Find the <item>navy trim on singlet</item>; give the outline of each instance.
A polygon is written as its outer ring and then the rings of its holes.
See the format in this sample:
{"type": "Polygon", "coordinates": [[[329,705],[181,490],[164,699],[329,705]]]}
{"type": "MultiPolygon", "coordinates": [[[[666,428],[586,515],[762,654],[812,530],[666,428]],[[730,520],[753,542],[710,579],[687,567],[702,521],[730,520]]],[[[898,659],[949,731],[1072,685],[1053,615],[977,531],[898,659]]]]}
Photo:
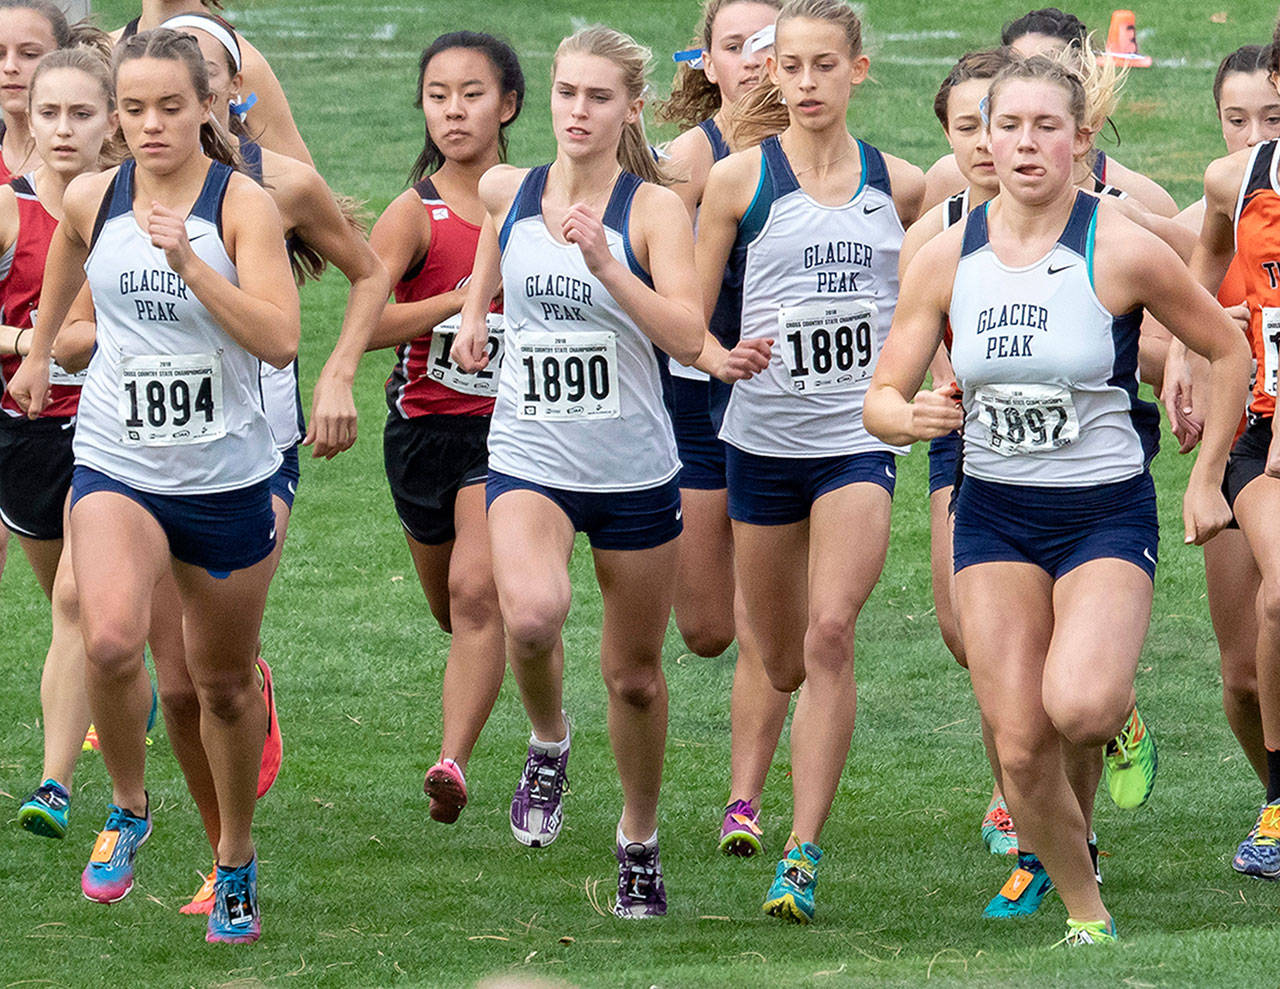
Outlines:
{"type": "Polygon", "coordinates": [[[1099,183],[1106,184],[1107,159],[1106,153],[1102,150],[1098,150],[1092,168],[1092,174],[1099,183]]]}
{"type": "Polygon", "coordinates": [[[616,182],[602,220],[603,225],[607,228],[615,230],[622,238],[626,258],[631,271],[649,287],[654,288],[650,274],[640,263],[634,252],[629,233],[630,216],[635,194],[644,180],[629,172],[623,171],[616,182]]]}
{"type": "MultiPolygon", "coordinates": [[[[216,160],[211,162],[199,195],[187,216],[203,219],[218,226],[221,234],[221,206],[233,170],[227,165],[216,160]]],[[[133,159],[126,159],[121,164],[108,192],[110,203],[107,220],[132,212],[133,186],[136,163],[133,159]]]]}
{"type": "MultiPolygon", "coordinates": [[[[1091,264],[1091,254],[1089,244],[1092,238],[1092,228],[1098,206],[1098,199],[1077,189],[1072,209],[1063,232],[1058,239],[1058,243],[1077,254],[1091,264]]],[[[1092,272],[1089,277],[1092,283],[1092,272]]]]}
{"type": "Polygon", "coordinates": [[[713,118],[707,118],[697,125],[704,133],[711,147],[714,161],[718,162],[729,155],[731,151],[720,130],[713,118]]]}
{"type": "Polygon", "coordinates": [[[121,42],[132,37],[137,34],[140,21],[140,16],[128,22],[122,30],[121,42]]]}
{"type": "Polygon", "coordinates": [[[1112,325],[1113,346],[1116,357],[1112,375],[1107,382],[1108,386],[1122,389],[1129,397],[1131,423],[1140,440],[1143,452],[1143,469],[1148,469],[1159,448],[1160,414],[1156,406],[1139,398],[1138,359],[1140,329],[1144,313],[1140,306],[1132,312],[1119,316],[1113,316],[1112,325]]]}
{"type": "Polygon", "coordinates": [[[248,139],[240,138],[239,145],[239,151],[245,165],[246,172],[260,185],[264,184],[262,149],[260,145],[248,139]]]}
{"type": "Polygon", "coordinates": [[[877,148],[858,139],[859,148],[862,154],[862,176],[860,189],[867,186],[877,189],[892,199],[892,192],[887,165],[882,153],[877,148]]]}
{"type": "Polygon", "coordinates": [[[510,208],[499,233],[500,251],[505,249],[511,230],[515,223],[526,218],[539,216],[541,211],[541,201],[550,164],[548,163],[530,169],[523,180],[510,208]]]}
{"type": "Polygon", "coordinates": [[[946,206],[945,223],[948,228],[957,224],[965,217],[964,209],[966,196],[964,192],[960,192],[950,197],[946,201],[946,206]]]}
{"type": "Polygon", "coordinates": [[[38,199],[30,175],[23,175],[11,179],[10,184],[17,196],[22,197],[38,199]]]}
{"type": "Polygon", "coordinates": [[[989,241],[987,222],[987,215],[988,203],[984,203],[970,211],[965,227],[962,244],[961,258],[967,257],[984,247],[989,241]]]}

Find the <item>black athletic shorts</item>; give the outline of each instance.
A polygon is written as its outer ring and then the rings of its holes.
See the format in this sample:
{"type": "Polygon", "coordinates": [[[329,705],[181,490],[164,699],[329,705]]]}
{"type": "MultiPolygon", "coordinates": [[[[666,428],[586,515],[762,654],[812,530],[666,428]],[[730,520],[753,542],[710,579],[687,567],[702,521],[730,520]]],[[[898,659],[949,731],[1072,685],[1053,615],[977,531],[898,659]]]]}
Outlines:
{"type": "MultiPolygon", "coordinates": [[[[1225,498],[1233,511],[1236,498],[1246,485],[1264,473],[1272,432],[1272,418],[1256,417],[1250,413],[1247,427],[1232,447],[1224,473],[1222,489],[1225,498]]],[[[1226,528],[1239,529],[1234,516],[1226,528]]]]}
{"type": "Polygon", "coordinates": [[[72,448],[75,420],[70,417],[46,417],[33,420],[5,417],[0,422],[0,518],[8,529],[28,538],[43,540],[61,539],[63,535],[63,510],[74,467],[72,448]]]}
{"type": "Polygon", "coordinates": [[[406,532],[416,541],[428,545],[442,544],[455,538],[454,509],[457,492],[464,487],[485,482],[488,474],[487,439],[490,420],[488,416],[430,415],[405,419],[393,413],[388,416],[384,436],[384,461],[391,492],[399,518],[406,532]]]}

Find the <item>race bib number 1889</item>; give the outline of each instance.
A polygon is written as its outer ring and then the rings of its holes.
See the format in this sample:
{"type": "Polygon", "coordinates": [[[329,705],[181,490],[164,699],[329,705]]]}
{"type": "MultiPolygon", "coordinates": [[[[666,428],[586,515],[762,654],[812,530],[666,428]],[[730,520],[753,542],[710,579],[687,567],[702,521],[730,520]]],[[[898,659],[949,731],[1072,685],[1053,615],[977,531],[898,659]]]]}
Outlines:
{"type": "Polygon", "coordinates": [[[1003,456],[1047,452],[1067,445],[1079,437],[1079,423],[1070,391],[1061,386],[1030,384],[991,384],[975,388],[974,401],[981,424],[986,428],[986,447],[1003,456]]]}
{"type": "Polygon", "coordinates": [[[203,443],[225,436],[220,354],[198,354],[194,355],[149,355],[125,357],[121,364],[121,387],[118,406],[124,444],[131,446],[168,446],[203,443]]]}
{"type": "Polygon", "coordinates": [[[608,330],[565,334],[532,332],[520,336],[521,372],[521,390],[517,402],[518,419],[555,421],[619,418],[620,414],[619,388],[617,378],[616,335],[608,330]]]}
{"type": "Polygon", "coordinates": [[[855,300],[784,308],[779,311],[778,322],[783,361],[793,390],[799,393],[848,391],[873,374],[877,352],[876,324],[877,307],[869,301],[855,300]]]}

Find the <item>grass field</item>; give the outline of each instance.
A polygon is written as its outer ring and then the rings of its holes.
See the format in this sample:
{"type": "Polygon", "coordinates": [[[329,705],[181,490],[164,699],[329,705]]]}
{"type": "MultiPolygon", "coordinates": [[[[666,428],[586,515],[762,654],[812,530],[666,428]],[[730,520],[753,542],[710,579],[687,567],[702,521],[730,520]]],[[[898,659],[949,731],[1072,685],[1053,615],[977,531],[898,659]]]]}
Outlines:
{"type": "MultiPolygon", "coordinates": [[[[1162,774],[1152,803],[1135,814],[1098,802],[1105,892],[1124,939],[1115,950],[1053,951],[1065,914],[1056,897],[1025,923],[983,922],[980,908],[1005,878],[1008,865],[985,854],[976,829],[990,787],[969,682],[943,648],[930,607],[924,450],[914,452],[901,469],[888,566],[859,626],[860,724],[827,832],[817,923],[802,930],[759,914],[775,859],[726,860],[714,848],[728,777],[728,698],[735,653],[708,661],[687,656],[673,630],[665,651],[672,704],[661,839],[672,913],[664,922],[626,926],[599,911],[613,891],[612,833],[621,798],[607,742],[597,655],[600,602],[583,544],[573,560],[576,596],[566,633],[566,703],[577,727],[564,834],[551,850],[524,850],[513,841],[505,817],[529,729],[509,681],[469,766],[472,803],[452,829],[428,821],[420,780],[439,750],[439,692],[447,641],[426,610],[386,489],[379,442],[388,354],[369,355],[357,382],[362,439],[334,463],[306,463],[288,545],[263,626],[264,650],[276,669],[287,762],[257,817],[265,937],[244,950],[205,945],[202,920],[179,916],[209,852],[162,729],[152,750],[150,784],[156,831],[140,859],[137,889],[109,909],[82,900],[76,884],[110,792],[100,757],[85,757],[75,780],[72,831],[63,843],[24,834],[12,818],[40,771],[39,669],[48,640],[48,609],[15,542],[0,594],[0,809],[0,985],[469,985],[491,975],[598,986],[861,985],[1107,986],[1273,986],[1280,888],[1240,880],[1228,860],[1257,808],[1258,785],[1225,725],[1199,552],[1180,545],[1179,500],[1190,463],[1166,450],[1155,463],[1165,537],[1150,635],[1137,680],[1144,712],[1160,742],[1162,774]]],[[[319,166],[334,187],[380,210],[399,192],[420,144],[423,123],[412,106],[417,52],[439,32],[459,27],[497,31],[516,42],[530,83],[525,115],[513,131],[513,161],[544,161],[554,150],[546,113],[549,61],[558,39],[579,23],[601,20],[632,32],[659,53],[658,90],[672,75],[667,55],[689,41],[696,3],[497,0],[480,6],[425,0],[265,0],[229,4],[239,26],[272,60],[319,166]]],[[[1221,148],[1208,87],[1218,58],[1242,43],[1267,40],[1275,8],[1258,0],[1223,0],[1215,5],[1156,3],[1137,8],[1141,42],[1158,66],[1134,74],[1117,118],[1124,145],[1106,150],[1164,183],[1183,206],[1196,198],[1202,168],[1221,148]]],[[[959,52],[986,45],[1023,4],[970,0],[955,4],[879,0],[864,4],[873,77],[854,101],[855,132],[925,167],[945,149],[930,107],[938,80],[959,52]]],[[[303,374],[310,382],[336,334],[346,283],[331,277],[304,292],[303,374]]],[[[791,803],[785,738],[765,792],[764,822],[771,853],[782,848],[791,803]]],[[[108,26],[137,12],[123,0],[95,4],[108,26]]],[[[1092,0],[1075,11],[1104,33],[1109,9],[1092,0]]]]}

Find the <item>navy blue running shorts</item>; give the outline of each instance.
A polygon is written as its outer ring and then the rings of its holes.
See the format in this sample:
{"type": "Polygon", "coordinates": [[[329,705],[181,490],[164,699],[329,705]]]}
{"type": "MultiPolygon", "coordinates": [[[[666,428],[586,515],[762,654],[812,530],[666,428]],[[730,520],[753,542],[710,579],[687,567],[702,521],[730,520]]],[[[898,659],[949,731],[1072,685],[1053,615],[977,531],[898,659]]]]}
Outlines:
{"type": "Polygon", "coordinates": [[[708,404],[709,382],[672,376],[671,380],[674,397],[673,424],[677,447],[682,466],[679,478],[679,487],[683,489],[722,490],[726,487],[725,458],[725,443],[719,439],[712,422],[708,404]]]}
{"type": "Polygon", "coordinates": [[[812,458],[789,458],[761,456],[743,451],[727,443],[728,514],[732,520],[755,525],[782,525],[801,521],[809,517],[813,503],[823,494],[854,483],[875,483],[893,495],[896,478],[895,455],[885,451],[812,458]]]}

